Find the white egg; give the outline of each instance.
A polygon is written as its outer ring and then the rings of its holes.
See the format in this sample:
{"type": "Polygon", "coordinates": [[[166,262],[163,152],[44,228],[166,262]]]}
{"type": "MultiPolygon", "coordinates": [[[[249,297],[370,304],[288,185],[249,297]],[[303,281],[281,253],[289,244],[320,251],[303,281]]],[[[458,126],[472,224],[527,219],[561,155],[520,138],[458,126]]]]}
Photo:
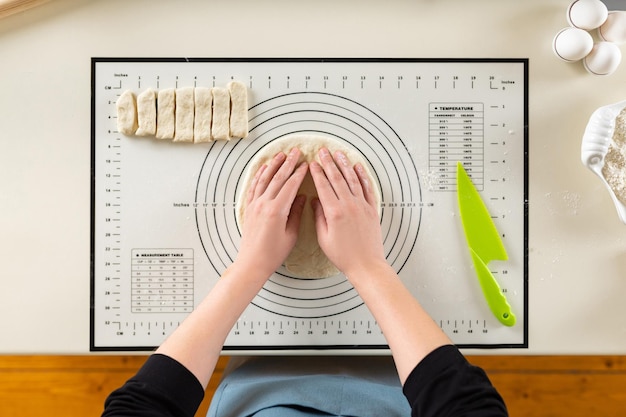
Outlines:
{"type": "Polygon", "coordinates": [[[595,75],[608,75],[614,72],[621,62],[621,52],[618,46],[611,42],[600,42],[595,44],[591,52],[584,58],[583,63],[587,71],[595,75]]]}
{"type": "Polygon", "coordinates": [[[558,32],[553,41],[553,51],[558,57],[566,61],[571,62],[577,61],[582,59],[590,53],[593,47],[593,38],[587,31],[580,29],[571,27],[567,27],[558,32]]]}
{"type": "Polygon", "coordinates": [[[595,29],[602,25],[606,21],[608,14],[607,6],[600,0],[576,0],[568,6],[567,15],[567,20],[571,26],[587,30],[595,29]]]}
{"type": "Polygon", "coordinates": [[[620,44],[626,42],[626,11],[615,11],[609,11],[607,19],[598,29],[598,35],[602,40],[620,44]]]}

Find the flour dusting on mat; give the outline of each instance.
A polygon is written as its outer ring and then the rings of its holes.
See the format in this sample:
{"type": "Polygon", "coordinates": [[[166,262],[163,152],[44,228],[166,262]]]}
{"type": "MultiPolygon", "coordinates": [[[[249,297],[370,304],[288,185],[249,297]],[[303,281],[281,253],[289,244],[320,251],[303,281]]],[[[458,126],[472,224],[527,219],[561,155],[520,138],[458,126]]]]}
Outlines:
{"type": "Polygon", "coordinates": [[[607,152],[602,170],[603,175],[616,196],[622,203],[626,204],[626,107],[616,116],[614,132],[607,152]]]}

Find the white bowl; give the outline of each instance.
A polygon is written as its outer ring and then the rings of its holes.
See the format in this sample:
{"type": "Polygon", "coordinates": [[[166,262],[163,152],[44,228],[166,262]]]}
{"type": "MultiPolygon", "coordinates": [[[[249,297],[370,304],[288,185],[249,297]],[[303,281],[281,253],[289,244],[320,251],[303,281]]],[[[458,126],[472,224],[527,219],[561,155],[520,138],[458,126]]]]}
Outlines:
{"type": "Polygon", "coordinates": [[[582,163],[586,166],[600,178],[608,190],[617,210],[620,220],[626,224],[626,206],[620,201],[602,173],[607,153],[614,134],[616,118],[619,114],[626,106],[626,101],[620,102],[598,108],[590,117],[583,136],[581,148],[581,155],[582,163]]]}

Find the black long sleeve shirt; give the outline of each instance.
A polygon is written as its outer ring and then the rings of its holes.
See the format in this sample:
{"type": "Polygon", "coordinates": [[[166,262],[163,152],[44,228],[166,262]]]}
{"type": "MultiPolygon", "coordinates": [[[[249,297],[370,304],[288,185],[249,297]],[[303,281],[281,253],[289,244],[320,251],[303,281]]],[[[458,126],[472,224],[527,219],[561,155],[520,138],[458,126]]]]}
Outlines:
{"type": "MultiPolygon", "coordinates": [[[[471,365],[455,346],[448,345],[439,348],[432,352],[417,365],[405,382],[403,392],[411,407],[413,417],[492,417],[508,415],[504,402],[482,369],[471,365]]],[[[111,393],[105,403],[104,417],[193,417],[203,398],[204,392],[200,383],[190,371],[173,359],[164,355],[156,354],[150,356],[142,368],[120,388],[111,393]]]]}

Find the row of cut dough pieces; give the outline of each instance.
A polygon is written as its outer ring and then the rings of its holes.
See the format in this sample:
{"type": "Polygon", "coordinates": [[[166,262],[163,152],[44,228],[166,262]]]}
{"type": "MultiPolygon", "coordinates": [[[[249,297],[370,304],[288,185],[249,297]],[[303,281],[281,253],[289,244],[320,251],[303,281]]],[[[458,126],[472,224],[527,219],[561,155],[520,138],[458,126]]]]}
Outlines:
{"type": "Polygon", "coordinates": [[[229,140],[233,138],[245,138],[248,134],[248,109],[247,88],[242,82],[232,81],[224,88],[190,87],[162,89],[157,92],[149,88],[136,97],[132,91],[128,90],[123,93],[116,102],[118,131],[126,135],[145,136],[154,136],[158,139],[172,139],[177,142],[191,142],[198,143],[216,140],[229,140]]]}

